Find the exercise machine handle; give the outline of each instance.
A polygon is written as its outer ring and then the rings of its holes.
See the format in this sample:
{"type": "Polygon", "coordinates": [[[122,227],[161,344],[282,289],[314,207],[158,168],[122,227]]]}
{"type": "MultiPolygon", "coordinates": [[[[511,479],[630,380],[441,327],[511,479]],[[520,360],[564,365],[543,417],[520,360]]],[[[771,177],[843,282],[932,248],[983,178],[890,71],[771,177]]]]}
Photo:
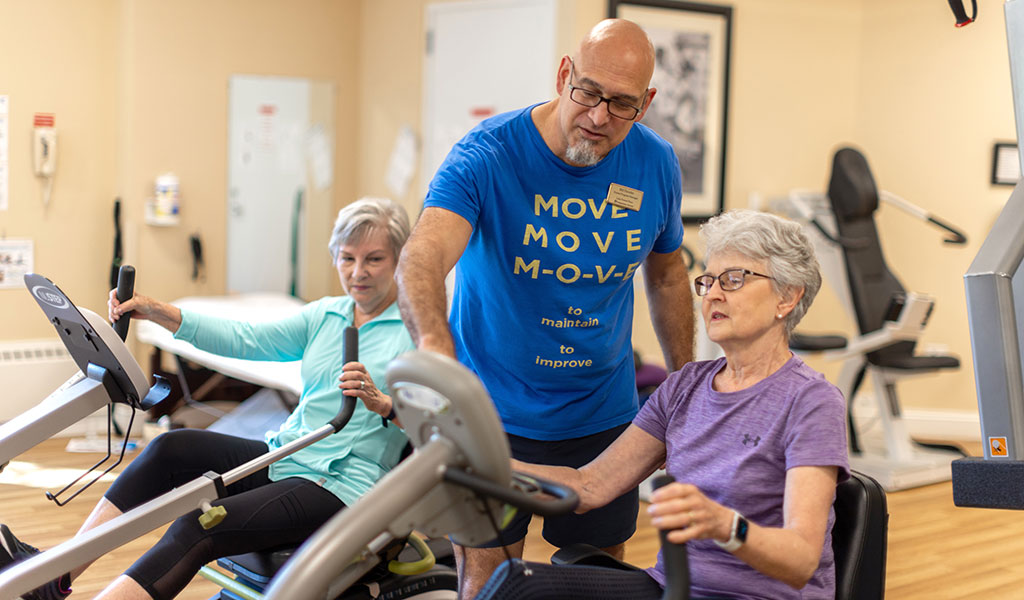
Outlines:
{"type": "MultiPolygon", "coordinates": [[[[660,529],[659,534],[661,542],[661,549],[666,572],[666,583],[662,598],[664,600],[689,600],[690,581],[687,549],[685,544],[678,544],[671,542],[667,539],[668,532],[660,529]]],[[[661,475],[652,480],[652,489],[656,490],[675,481],[671,475],[661,475]]]]}
{"type": "MultiPolygon", "coordinates": [[[[358,328],[353,326],[349,326],[344,329],[342,353],[344,365],[358,360],[358,328]]],[[[351,418],[355,408],[356,398],[349,396],[343,396],[342,406],[337,415],[329,423],[333,428],[335,433],[341,430],[351,418]]]]}
{"type": "Polygon", "coordinates": [[[566,486],[530,475],[530,481],[538,487],[539,491],[554,498],[554,500],[545,500],[507,486],[502,486],[490,480],[460,469],[450,468],[444,472],[444,480],[481,494],[501,501],[531,513],[547,517],[562,515],[574,510],[579,505],[579,498],[575,491],[566,486]]]}
{"type": "MultiPolygon", "coordinates": [[[[134,295],[135,275],[135,268],[130,265],[122,265],[118,272],[117,287],[116,296],[119,302],[124,302],[130,299],[134,295]]],[[[123,314],[113,325],[115,331],[122,340],[126,340],[131,316],[131,311],[123,314]]]]}
{"type": "Polygon", "coordinates": [[[345,328],[343,335],[343,364],[358,361],[358,351],[359,335],[358,328],[353,326],[349,326],[345,328]]]}
{"type": "Polygon", "coordinates": [[[944,243],[953,244],[964,244],[968,241],[966,235],[962,232],[946,222],[931,214],[923,208],[913,204],[903,198],[885,190],[879,190],[879,199],[902,210],[907,213],[919,219],[946,231],[951,237],[944,238],[944,243]]]}
{"type": "Polygon", "coordinates": [[[972,15],[968,17],[962,0],[948,0],[948,3],[955,17],[956,21],[955,27],[959,28],[971,23],[977,18],[977,0],[972,0],[972,15]]]}
{"type": "Polygon", "coordinates": [[[950,233],[952,237],[944,238],[943,242],[949,244],[965,244],[967,241],[967,237],[959,230],[934,216],[929,216],[928,219],[929,222],[950,233]]]}

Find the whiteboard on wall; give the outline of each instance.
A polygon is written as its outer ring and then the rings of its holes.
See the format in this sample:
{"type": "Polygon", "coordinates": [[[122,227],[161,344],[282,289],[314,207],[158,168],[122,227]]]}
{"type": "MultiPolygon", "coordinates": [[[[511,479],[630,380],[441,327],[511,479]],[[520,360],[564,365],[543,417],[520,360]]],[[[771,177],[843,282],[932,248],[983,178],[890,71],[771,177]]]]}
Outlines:
{"type": "Polygon", "coordinates": [[[480,121],[490,116],[554,98],[558,56],[556,52],[557,0],[480,0],[472,2],[446,2],[427,5],[427,43],[424,80],[423,156],[424,184],[428,183],[453,145],[480,121]]]}

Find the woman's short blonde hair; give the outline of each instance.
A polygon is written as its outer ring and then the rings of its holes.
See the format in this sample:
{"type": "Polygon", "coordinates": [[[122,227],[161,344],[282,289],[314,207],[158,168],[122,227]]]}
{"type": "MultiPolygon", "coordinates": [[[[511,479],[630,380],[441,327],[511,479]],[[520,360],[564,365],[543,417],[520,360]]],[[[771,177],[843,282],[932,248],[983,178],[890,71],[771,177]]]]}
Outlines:
{"type": "Polygon", "coordinates": [[[350,243],[358,243],[372,231],[380,230],[386,233],[396,260],[410,233],[410,225],[407,213],[401,205],[387,198],[363,197],[342,208],[338,214],[328,246],[332,261],[336,262],[341,246],[350,243]]]}

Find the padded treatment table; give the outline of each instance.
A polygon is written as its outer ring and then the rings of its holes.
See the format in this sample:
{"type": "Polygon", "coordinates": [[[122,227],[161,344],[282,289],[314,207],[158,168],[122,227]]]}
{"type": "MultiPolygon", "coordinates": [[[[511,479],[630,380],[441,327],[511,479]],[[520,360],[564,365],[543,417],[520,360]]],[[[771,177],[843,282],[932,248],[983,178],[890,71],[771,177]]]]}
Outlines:
{"type": "MultiPolygon", "coordinates": [[[[133,320],[134,331],[138,340],[179,357],[203,366],[223,375],[258,385],[300,395],[302,390],[301,361],[282,362],[245,360],[220,356],[203,351],[185,341],[174,339],[173,334],[155,323],[145,320],[133,320]]],[[[289,295],[277,293],[253,293],[227,296],[185,297],[171,302],[177,307],[206,315],[250,322],[270,321],[284,318],[300,311],[306,303],[289,295]]]]}

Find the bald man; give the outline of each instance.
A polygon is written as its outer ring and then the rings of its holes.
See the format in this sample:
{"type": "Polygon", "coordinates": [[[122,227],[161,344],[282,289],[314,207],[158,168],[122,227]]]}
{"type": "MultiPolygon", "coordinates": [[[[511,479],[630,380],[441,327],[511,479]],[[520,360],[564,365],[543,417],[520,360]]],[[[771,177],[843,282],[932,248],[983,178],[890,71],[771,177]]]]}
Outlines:
{"type": "MultiPolygon", "coordinates": [[[[634,274],[642,265],[652,321],[668,367],[673,370],[692,359],[693,317],[689,279],[681,257],[681,172],[672,147],[639,122],[657,93],[649,86],[654,66],[654,50],[644,31],[632,22],[609,18],[590,30],[573,56],[562,56],[555,77],[555,99],[485,120],[455,145],[431,182],[421,216],[401,256],[398,274],[400,311],[419,348],[454,356],[479,376],[492,397],[507,432],[514,457],[529,462],[580,467],[594,458],[627,427],[638,408],[631,340],[634,274]],[[451,316],[446,316],[445,276],[457,262],[451,316]]],[[[556,547],[584,541],[622,557],[623,543],[634,533],[638,501],[635,489],[600,510],[545,520],[544,537],[556,547]]],[[[530,516],[521,514],[495,541],[480,548],[457,548],[462,599],[472,598],[506,553],[521,557],[530,516]]]]}

